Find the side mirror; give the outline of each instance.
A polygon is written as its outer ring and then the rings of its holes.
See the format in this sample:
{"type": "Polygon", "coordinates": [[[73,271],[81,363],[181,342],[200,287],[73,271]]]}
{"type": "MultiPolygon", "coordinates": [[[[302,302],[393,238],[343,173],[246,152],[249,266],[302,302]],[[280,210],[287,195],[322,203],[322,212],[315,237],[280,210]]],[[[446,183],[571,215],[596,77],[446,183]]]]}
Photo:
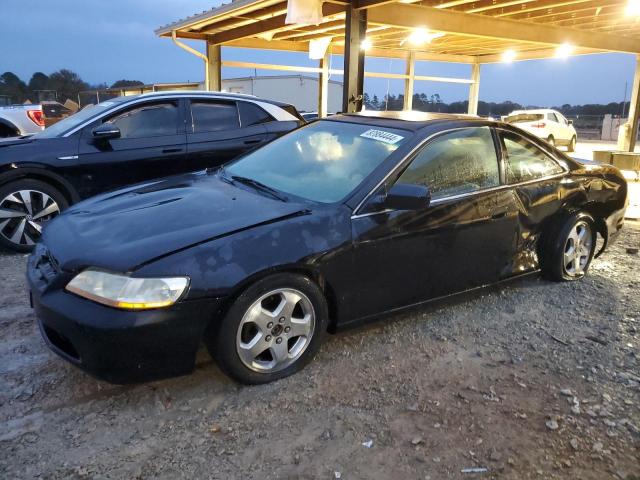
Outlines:
{"type": "Polygon", "coordinates": [[[387,194],[383,204],[387,208],[398,210],[420,210],[425,209],[429,205],[431,198],[431,194],[429,188],[423,185],[407,184],[398,183],[393,185],[387,194]]]}
{"type": "Polygon", "coordinates": [[[107,140],[119,138],[121,135],[120,129],[116,126],[108,122],[106,122],[92,129],[92,135],[94,139],[107,140]]]}
{"type": "Polygon", "coordinates": [[[568,126],[569,125],[573,125],[573,120],[569,119],[567,121],[568,126]]]}

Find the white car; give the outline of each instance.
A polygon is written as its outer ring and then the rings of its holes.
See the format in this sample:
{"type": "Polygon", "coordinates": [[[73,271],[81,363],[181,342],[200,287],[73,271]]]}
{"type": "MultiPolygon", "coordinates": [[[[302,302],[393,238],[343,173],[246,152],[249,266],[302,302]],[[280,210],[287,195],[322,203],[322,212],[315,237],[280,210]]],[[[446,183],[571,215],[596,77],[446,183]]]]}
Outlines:
{"type": "Polygon", "coordinates": [[[504,118],[505,122],[516,126],[538,137],[547,140],[552,146],[561,145],[566,146],[569,152],[575,151],[577,136],[576,131],[571,120],[567,120],[560,112],[550,109],[538,109],[534,110],[516,110],[504,118]]]}

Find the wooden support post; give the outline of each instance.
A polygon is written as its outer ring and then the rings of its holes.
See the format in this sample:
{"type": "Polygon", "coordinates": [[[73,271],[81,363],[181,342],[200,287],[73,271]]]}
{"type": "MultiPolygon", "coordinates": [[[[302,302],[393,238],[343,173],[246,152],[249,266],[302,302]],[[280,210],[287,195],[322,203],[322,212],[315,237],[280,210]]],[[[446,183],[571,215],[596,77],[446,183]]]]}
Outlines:
{"type": "Polygon", "coordinates": [[[342,106],[343,112],[357,112],[361,110],[363,101],[364,71],[364,65],[365,55],[364,51],[361,47],[362,42],[365,38],[367,23],[367,10],[355,10],[353,5],[349,5],[346,11],[345,26],[344,71],[343,99],[342,106]]]}
{"type": "Polygon", "coordinates": [[[629,114],[627,123],[621,126],[618,137],[618,150],[630,152],[634,151],[637,139],[639,123],[640,109],[640,55],[636,57],[636,66],[629,109],[629,114]]]}
{"type": "Polygon", "coordinates": [[[212,91],[221,91],[222,87],[221,70],[222,65],[221,52],[221,46],[207,42],[207,46],[206,51],[207,55],[207,59],[205,75],[205,90],[212,91]]]}
{"type": "Polygon", "coordinates": [[[477,115],[478,109],[479,96],[480,80],[480,63],[476,62],[477,63],[472,64],[472,74],[471,79],[473,82],[469,88],[469,95],[468,114],[473,115],[477,115]]]}
{"type": "Polygon", "coordinates": [[[324,118],[327,116],[328,104],[328,89],[330,54],[330,47],[328,47],[323,58],[319,62],[319,66],[321,70],[319,75],[318,94],[318,118],[324,118]]]}
{"type": "Polygon", "coordinates": [[[405,80],[404,97],[404,101],[403,110],[412,110],[412,106],[414,90],[415,72],[415,51],[411,50],[409,54],[406,61],[406,73],[407,77],[405,80]]]}

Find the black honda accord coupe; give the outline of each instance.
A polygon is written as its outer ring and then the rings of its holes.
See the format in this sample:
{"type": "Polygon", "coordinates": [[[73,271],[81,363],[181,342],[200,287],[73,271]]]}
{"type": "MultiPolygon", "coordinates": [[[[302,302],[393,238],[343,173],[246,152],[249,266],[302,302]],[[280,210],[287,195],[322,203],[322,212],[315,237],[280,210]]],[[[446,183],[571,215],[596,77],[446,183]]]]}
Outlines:
{"type": "Polygon", "coordinates": [[[408,113],[342,114],[304,126],[222,167],[140,184],[79,203],[49,222],[28,262],[28,278],[33,303],[45,341],[57,354],[97,377],[118,384],[188,373],[194,366],[195,353],[202,341],[225,373],[243,383],[264,383],[298,372],[315,354],[328,331],[422,303],[539,270],[551,280],[577,280],[586,274],[592,259],[621,231],[627,200],[627,184],[616,167],[572,160],[549,145],[510,125],[479,118],[408,113]],[[602,239],[600,251],[595,252],[598,234],[602,239]]]}

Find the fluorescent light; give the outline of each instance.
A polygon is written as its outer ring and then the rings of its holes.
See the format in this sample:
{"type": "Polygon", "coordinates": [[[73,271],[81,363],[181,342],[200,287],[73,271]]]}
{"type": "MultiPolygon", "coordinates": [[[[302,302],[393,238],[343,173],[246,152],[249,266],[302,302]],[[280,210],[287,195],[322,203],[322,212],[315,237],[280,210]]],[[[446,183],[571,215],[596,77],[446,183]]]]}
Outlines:
{"type": "Polygon", "coordinates": [[[372,41],[366,38],[361,42],[361,49],[366,51],[372,47],[372,41]]]}
{"type": "Polygon", "coordinates": [[[573,52],[574,51],[574,47],[570,44],[569,43],[565,43],[557,47],[555,54],[556,58],[566,58],[570,56],[573,52]]]}
{"type": "Polygon", "coordinates": [[[430,42],[435,39],[444,36],[444,33],[440,32],[430,32],[427,28],[419,27],[414,29],[406,39],[401,42],[401,46],[406,42],[407,42],[414,46],[420,46],[430,42]]]}
{"type": "Polygon", "coordinates": [[[514,61],[517,56],[517,52],[513,50],[510,49],[505,51],[502,55],[502,62],[506,63],[510,63],[514,61]]]}
{"type": "Polygon", "coordinates": [[[640,16],[640,0],[629,0],[625,9],[625,15],[630,16],[640,16]]]}

